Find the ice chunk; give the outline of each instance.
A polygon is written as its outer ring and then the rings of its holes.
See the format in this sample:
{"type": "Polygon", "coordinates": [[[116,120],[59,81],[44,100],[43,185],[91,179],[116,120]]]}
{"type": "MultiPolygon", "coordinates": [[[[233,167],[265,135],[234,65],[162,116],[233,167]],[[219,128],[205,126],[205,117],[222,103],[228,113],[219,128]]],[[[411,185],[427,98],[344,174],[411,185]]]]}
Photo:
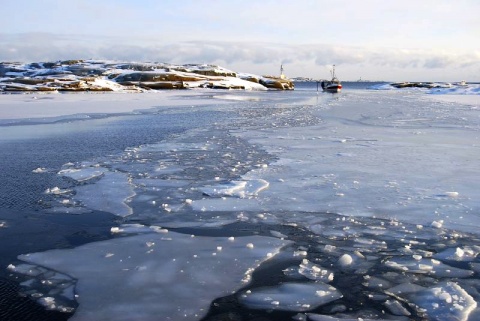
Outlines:
{"type": "Polygon", "coordinates": [[[52,187],[54,188],[50,188],[45,191],[46,194],[60,195],[67,194],[71,192],[71,190],[67,189],[62,189],[58,187],[52,187]]]}
{"type": "Polygon", "coordinates": [[[328,283],[329,282],[333,281],[334,277],[334,273],[326,269],[314,264],[306,259],[303,259],[300,265],[298,270],[299,274],[300,274],[312,280],[320,280],[328,283]]]}
{"type": "Polygon", "coordinates": [[[444,222],[442,221],[444,220],[440,220],[438,221],[434,221],[431,223],[431,227],[438,228],[442,228],[444,222]]]}
{"type": "Polygon", "coordinates": [[[469,314],[476,308],[477,304],[475,300],[462,288],[457,283],[451,282],[443,282],[433,287],[417,293],[411,296],[410,300],[420,308],[424,310],[428,316],[429,320],[439,321],[452,320],[464,321],[468,319],[469,314]]]}
{"type": "Polygon", "coordinates": [[[271,230],[270,233],[272,236],[279,238],[287,238],[287,235],[286,235],[282,233],[277,231],[271,230]]]}
{"type": "Polygon", "coordinates": [[[111,172],[109,171],[104,173],[104,176],[99,181],[94,184],[83,185],[76,188],[76,192],[75,199],[79,200],[88,208],[112,213],[119,216],[127,216],[132,214],[132,210],[125,202],[136,194],[126,174],[119,172],[111,172]]]}
{"type": "Polygon", "coordinates": [[[267,309],[302,312],[303,311],[308,311],[341,298],[343,295],[335,288],[322,282],[314,283],[284,283],[278,286],[268,287],[263,287],[249,290],[242,293],[239,297],[241,304],[253,309],[267,309]]]}
{"type": "Polygon", "coordinates": [[[206,195],[218,197],[225,196],[232,196],[242,198],[246,198],[255,196],[262,191],[268,188],[269,184],[266,180],[260,179],[251,179],[253,180],[239,181],[232,181],[228,183],[211,186],[206,186],[201,189],[206,195]]]}
{"type": "MultiPolygon", "coordinates": [[[[349,316],[341,317],[334,317],[326,315],[322,315],[310,313],[308,313],[308,320],[311,321],[387,321],[392,319],[376,319],[378,318],[372,319],[368,319],[360,317],[347,317],[349,316]]],[[[396,321],[403,321],[404,319],[398,319],[397,317],[396,321]]],[[[406,318],[405,321],[410,321],[406,318]]]]}
{"type": "Polygon", "coordinates": [[[395,295],[402,296],[413,293],[419,292],[425,290],[425,287],[411,283],[401,283],[387,290],[386,293],[395,295]]]}
{"type": "Polygon", "coordinates": [[[80,169],[72,168],[64,169],[58,172],[59,175],[69,177],[79,182],[83,182],[100,176],[108,170],[106,168],[98,167],[85,167],[83,168],[78,168],[80,169]]]}
{"type": "Polygon", "coordinates": [[[460,195],[459,194],[458,192],[453,192],[453,191],[451,192],[445,192],[445,194],[447,197],[456,198],[460,195]]]}
{"type": "Polygon", "coordinates": [[[386,300],[384,304],[391,312],[392,314],[402,316],[410,316],[411,314],[399,301],[395,300],[386,300]]]}
{"type": "MultiPolygon", "coordinates": [[[[282,246],[291,243],[274,238],[258,236],[238,237],[231,239],[224,237],[200,237],[169,232],[156,233],[151,227],[148,234],[121,237],[106,241],[91,243],[73,249],[52,251],[22,255],[18,259],[73,276],[78,279],[77,288],[79,307],[72,320],[116,320],[148,320],[160,317],[166,320],[199,320],[206,314],[213,299],[230,294],[245,285],[245,281],[259,264],[279,251],[282,246]],[[247,244],[255,244],[254,248],[248,248],[247,244]]],[[[138,232],[142,226],[136,226],[138,232]]],[[[315,289],[322,290],[324,286],[315,289]]]]}
{"type": "Polygon", "coordinates": [[[470,270],[466,270],[450,266],[439,261],[434,259],[428,259],[424,258],[420,260],[408,257],[404,257],[400,258],[394,258],[386,261],[385,265],[391,268],[402,271],[407,272],[413,273],[433,275],[437,277],[442,277],[463,278],[468,277],[474,274],[474,272],[470,270]]]}
{"type": "Polygon", "coordinates": [[[341,267],[346,267],[350,266],[353,262],[353,259],[351,255],[347,254],[344,254],[339,258],[338,263],[341,267]]]}
{"type": "Polygon", "coordinates": [[[443,260],[464,261],[468,262],[472,261],[477,257],[480,252],[480,246],[463,246],[465,247],[450,248],[443,251],[432,256],[437,259],[443,260]]]}

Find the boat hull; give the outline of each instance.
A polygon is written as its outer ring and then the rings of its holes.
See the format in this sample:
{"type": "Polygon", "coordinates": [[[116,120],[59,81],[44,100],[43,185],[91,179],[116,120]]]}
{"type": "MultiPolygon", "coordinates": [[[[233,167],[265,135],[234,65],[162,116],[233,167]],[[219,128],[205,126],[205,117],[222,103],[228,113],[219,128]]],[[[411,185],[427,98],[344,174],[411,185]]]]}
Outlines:
{"type": "Polygon", "coordinates": [[[337,93],[341,92],[342,88],[342,85],[329,85],[331,86],[326,86],[324,89],[325,92],[333,93],[337,93]]]}

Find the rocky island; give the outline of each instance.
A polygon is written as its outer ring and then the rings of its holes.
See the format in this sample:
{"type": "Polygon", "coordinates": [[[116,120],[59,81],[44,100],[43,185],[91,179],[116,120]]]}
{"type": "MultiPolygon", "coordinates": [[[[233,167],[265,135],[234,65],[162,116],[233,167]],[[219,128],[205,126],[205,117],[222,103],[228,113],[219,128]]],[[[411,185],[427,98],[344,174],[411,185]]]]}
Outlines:
{"type": "Polygon", "coordinates": [[[235,72],[216,65],[206,64],[191,64],[179,65],[164,63],[103,61],[95,60],[64,60],[66,61],[25,63],[13,62],[0,62],[0,92],[108,92],[112,91],[139,92],[154,90],[201,88],[249,90],[294,90],[294,82],[283,75],[279,77],[273,76],[260,76],[252,74],[235,72]]]}

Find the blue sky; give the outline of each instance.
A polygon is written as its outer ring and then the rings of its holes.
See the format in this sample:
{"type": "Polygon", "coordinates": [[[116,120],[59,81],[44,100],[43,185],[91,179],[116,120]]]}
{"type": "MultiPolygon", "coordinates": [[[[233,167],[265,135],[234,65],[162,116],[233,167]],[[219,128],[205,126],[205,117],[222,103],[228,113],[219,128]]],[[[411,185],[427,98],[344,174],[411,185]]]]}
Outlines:
{"type": "Polygon", "coordinates": [[[480,81],[480,0],[404,0],[400,1],[374,0],[346,0],[342,1],[308,0],[261,0],[139,0],[135,1],[117,0],[1,0],[2,18],[0,22],[0,61],[48,61],[66,59],[83,58],[180,63],[213,63],[235,71],[263,74],[278,74],[280,63],[284,65],[287,76],[302,76],[316,78],[328,77],[331,66],[335,63],[339,78],[354,80],[359,78],[375,80],[410,81],[480,81]]]}

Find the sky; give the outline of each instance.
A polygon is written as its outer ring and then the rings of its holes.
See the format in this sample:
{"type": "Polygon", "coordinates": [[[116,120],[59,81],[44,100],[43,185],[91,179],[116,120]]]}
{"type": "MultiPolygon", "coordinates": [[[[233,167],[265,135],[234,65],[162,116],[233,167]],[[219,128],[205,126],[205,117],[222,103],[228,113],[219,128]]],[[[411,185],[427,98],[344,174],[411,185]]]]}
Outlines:
{"type": "Polygon", "coordinates": [[[1,0],[0,39],[0,61],[38,62],[71,59],[99,59],[173,63],[177,64],[196,63],[216,64],[234,71],[258,74],[278,75],[282,64],[287,77],[328,78],[333,64],[340,80],[432,81],[480,81],[480,0],[346,0],[342,1],[308,0],[133,0],[1,0]]]}

